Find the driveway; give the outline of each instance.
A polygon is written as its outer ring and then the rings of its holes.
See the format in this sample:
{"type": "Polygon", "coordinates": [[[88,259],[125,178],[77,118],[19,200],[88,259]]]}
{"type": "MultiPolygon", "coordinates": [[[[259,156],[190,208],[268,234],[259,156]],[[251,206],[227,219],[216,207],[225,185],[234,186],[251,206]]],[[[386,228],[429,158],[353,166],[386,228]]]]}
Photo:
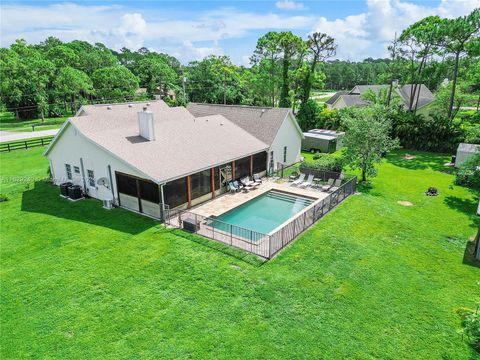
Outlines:
{"type": "Polygon", "coordinates": [[[7,142],[24,140],[34,138],[49,136],[56,135],[59,130],[60,129],[53,129],[51,130],[44,130],[32,132],[18,132],[0,131],[0,142],[7,142]]]}

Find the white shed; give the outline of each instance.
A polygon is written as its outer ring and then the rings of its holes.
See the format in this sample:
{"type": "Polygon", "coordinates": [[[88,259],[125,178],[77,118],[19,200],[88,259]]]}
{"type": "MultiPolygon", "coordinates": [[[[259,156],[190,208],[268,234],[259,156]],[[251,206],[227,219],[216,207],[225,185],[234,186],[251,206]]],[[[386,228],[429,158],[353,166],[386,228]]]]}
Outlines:
{"type": "Polygon", "coordinates": [[[455,163],[455,167],[458,167],[463,163],[471,156],[477,152],[480,152],[480,145],[475,144],[461,143],[460,143],[457,149],[455,163]]]}

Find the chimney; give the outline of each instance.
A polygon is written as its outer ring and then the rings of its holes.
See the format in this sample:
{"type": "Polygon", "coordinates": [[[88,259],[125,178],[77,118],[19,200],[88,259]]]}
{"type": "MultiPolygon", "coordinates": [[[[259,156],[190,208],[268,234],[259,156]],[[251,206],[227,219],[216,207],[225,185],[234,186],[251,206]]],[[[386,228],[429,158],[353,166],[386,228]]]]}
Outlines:
{"type": "Polygon", "coordinates": [[[150,141],[156,140],[155,139],[155,134],[153,114],[151,111],[147,111],[147,107],[143,107],[143,111],[139,112],[138,113],[138,118],[139,130],[140,136],[150,141]]]}

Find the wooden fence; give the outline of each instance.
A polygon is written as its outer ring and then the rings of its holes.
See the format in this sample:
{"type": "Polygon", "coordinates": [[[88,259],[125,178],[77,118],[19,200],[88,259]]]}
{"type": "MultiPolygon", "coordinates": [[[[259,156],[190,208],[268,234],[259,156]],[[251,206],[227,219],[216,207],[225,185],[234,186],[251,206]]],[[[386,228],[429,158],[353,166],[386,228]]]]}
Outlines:
{"type": "Polygon", "coordinates": [[[27,149],[40,146],[45,146],[49,144],[52,140],[54,136],[45,137],[29,139],[7,142],[0,143],[0,152],[8,152],[16,150],[27,149]]]}

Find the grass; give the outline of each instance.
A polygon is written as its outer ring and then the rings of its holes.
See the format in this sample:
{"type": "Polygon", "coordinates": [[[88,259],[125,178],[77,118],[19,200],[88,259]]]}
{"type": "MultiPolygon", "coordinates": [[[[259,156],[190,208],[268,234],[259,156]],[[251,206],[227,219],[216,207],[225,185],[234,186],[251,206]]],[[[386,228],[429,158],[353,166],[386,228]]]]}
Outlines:
{"type": "Polygon", "coordinates": [[[1,155],[1,192],[9,195],[9,201],[1,203],[1,338],[0,357],[5,358],[212,358],[273,359],[277,358],[368,359],[476,359],[478,355],[459,333],[461,326],[457,310],[464,307],[473,308],[480,300],[480,270],[464,256],[467,240],[475,234],[477,196],[466,189],[452,185],[453,176],[440,171],[449,157],[417,152],[417,160],[402,160],[403,151],[392,154],[379,169],[379,176],[360,188],[361,194],[350,197],[272,260],[265,263],[216,243],[179,231],[166,230],[152,220],[120,209],[104,210],[98,201],[88,200],[74,203],[60,199],[57,188],[38,180],[46,175],[47,161],[41,157],[42,148],[1,155]],[[438,187],[439,197],[427,197],[422,193],[430,186],[438,187]],[[405,207],[398,204],[400,200],[413,202],[413,206],[405,207]]]}
{"type": "Polygon", "coordinates": [[[64,123],[69,117],[45,118],[43,122],[42,119],[34,119],[24,120],[16,119],[13,113],[7,112],[0,112],[0,131],[32,131],[32,125],[35,125],[35,131],[57,129],[64,123]]]}

